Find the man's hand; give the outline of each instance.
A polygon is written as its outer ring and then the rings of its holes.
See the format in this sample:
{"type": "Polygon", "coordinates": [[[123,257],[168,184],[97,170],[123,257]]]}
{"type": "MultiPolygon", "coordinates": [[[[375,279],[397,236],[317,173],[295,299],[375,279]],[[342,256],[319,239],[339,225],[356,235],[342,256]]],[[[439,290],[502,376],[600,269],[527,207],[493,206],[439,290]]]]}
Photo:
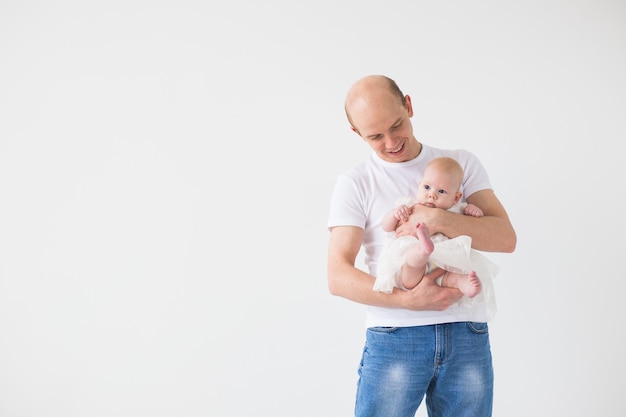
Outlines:
{"type": "Polygon", "coordinates": [[[446,272],[438,268],[426,275],[425,275],[420,283],[414,288],[404,292],[402,302],[403,308],[411,310],[427,310],[442,311],[446,309],[461,298],[462,294],[458,289],[442,287],[434,281],[446,272]]]}

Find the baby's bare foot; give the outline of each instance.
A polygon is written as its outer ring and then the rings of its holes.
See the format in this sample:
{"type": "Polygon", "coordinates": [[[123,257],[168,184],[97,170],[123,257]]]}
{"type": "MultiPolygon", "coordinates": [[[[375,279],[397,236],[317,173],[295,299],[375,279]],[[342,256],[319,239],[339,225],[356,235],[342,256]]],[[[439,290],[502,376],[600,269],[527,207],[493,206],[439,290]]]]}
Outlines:
{"type": "Polygon", "coordinates": [[[459,290],[465,295],[470,298],[473,298],[481,292],[482,286],[480,280],[474,271],[471,271],[464,280],[459,280],[459,290]]]}
{"type": "Polygon", "coordinates": [[[423,224],[418,223],[415,228],[415,236],[417,240],[416,244],[411,247],[406,253],[405,258],[405,267],[414,268],[420,268],[422,275],[429,258],[434,250],[434,245],[429,235],[427,227],[423,224]]]}
{"type": "Polygon", "coordinates": [[[434,248],[434,244],[430,238],[430,234],[428,229],[425,224],[417,223],[415,232],[418,239],[421,242],[422,248],[425,252],[429,254],[433,252],[434,248]]]}
{"type": "Polygon", "coordinates": [[[440,284],[445,287],[458,288],[466,297],[472,298],[479,294],[482,289],[482,285],[476,273],[473,271],[468,274],[462,274],[448,271],[444,275],[440,284]]]}

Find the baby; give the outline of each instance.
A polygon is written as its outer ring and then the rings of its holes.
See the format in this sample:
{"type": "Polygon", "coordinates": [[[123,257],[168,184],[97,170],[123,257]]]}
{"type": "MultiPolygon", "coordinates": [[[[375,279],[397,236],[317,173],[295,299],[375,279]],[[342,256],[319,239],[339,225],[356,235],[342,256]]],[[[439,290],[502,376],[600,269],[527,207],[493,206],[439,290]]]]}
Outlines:
{"type": "MultiPolygon", "coordinates": [[[[380,258],[377,278],[373,290],[384,292],[391,292],[394,286],[404,289],[414,288],[422,279],[424,275],[438,266],[448,270],[441,279],[440,285],[459,289],[464,295],[470,298],[474,297],[481,292],[481,282],[475,271],[466,272],[434,263],[430,258],[436,243],[448,240],[441,232],[431,236],[425,224],[416,224],[415,236],[402,236],[389,241],[380,258]]],[[[462,195],[460,188],[464,174],[463,169],[457,161],[448,157],[441,157],[431,161],[426,168],[413,204],[400,204],[385,215],[381,224],[385,232],[394,232],[398,226],[407,221],[414,205],[418,204],[433,208],[439,208],[477,217],[483,216],[482,210],[474,205],[460,202],[462,195]]]]}

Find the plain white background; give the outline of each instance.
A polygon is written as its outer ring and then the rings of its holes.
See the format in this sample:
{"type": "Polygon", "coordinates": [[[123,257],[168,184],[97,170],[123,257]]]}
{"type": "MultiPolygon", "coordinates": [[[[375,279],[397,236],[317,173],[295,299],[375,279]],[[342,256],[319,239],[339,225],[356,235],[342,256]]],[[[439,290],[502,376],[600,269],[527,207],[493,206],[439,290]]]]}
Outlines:
{"type": "Polygon", "coordinates": [[[351,416],[363,336],[364,307],[329,295],[326,286],[327,209],[336,176],[369,155],[369,147],[348,129],[342,103],[348,87],[361,76],[376,73],[392,76],[413,100],[415,136],[432,146],[469,149],[482,159],[519,235],[515,254],[488,254],[503,268],[495,283],[499,308],[491,333],[496,379],[494,416],[623,416],[626,363],[624,355],[623,178],[626,131],[626,5],[618,0],[546,1],[233,1],[1,1],[0,6],[0,417],[199,416],[351,416]]]}

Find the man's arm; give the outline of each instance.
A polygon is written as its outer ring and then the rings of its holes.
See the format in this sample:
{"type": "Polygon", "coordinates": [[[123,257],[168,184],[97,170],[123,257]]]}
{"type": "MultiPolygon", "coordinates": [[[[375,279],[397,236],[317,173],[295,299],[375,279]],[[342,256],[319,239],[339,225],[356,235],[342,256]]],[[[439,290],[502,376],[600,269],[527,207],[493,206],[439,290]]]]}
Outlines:
{"type": "Polygon", "coordinates": [[[391,294],[377,292],[373,290],[375,278],[363,271],[355,267],[355,261],[361,246],[363,232],[361,228],[350,226],[338,226],[331,229],[328,253],[328,283],[330,293],[363,304],[392,308],[402,308],[414,310],[445,310],[463,295],[456,289],[440,287],[433,281],[443,274],[443,270],[437,270],[425,276],[418,286],[406,292],[395,288],[391,294]]]}
{"type": "Polygon", "coordinates": [[[492,190],[481,190],[468,197],[466,201],[477,206],[484,212],[484,216],[479,218],[421,206],[415,206],[408,222],[399,227],[398,235],[410,234],[414,225],[418,222],[425,223],[432,234],[440,232],[450,238],[465,235],[472,237],[472,247],[481,251],[512,253],[516,248],[516,234],[506,211],[492,190]]]}

